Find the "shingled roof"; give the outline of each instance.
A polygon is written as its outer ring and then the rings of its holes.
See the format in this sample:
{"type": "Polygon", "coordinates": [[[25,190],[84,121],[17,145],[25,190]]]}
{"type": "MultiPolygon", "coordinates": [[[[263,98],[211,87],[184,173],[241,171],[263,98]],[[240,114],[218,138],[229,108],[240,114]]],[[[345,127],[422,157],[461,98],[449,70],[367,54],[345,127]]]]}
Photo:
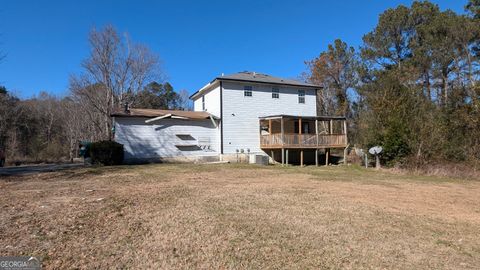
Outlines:
{"type": "Polygon", "coordinates": [[[206,112],[200,111],[193,111],[171,110],[149,109],[139,109],[131,108],[128,113],[123,110],[118,110],[114,112],[111,116],[120,117],[142,117],[151,118],[169,115],[196,120],[209,119],[211,115],[213,118],[217,118],[212,115],[206,112]]]}
{"type": "Polygon", "coordinates": [[[241,72],[218,77],[217,76],[216,80],[226,80],[243,81],[254,82],[274,84],[282,84],[287,85],[307,87],[320,88],[320,86],[312,84],[306,83],[291,79],[282,78],[260,73],[245,71],[241,72]]]}
{"type": "Polygon", "coordinates": [[[191,98],[204,89],[208,86],[211,85],[217,81],[238,81],[256,83],[260,83],[280,85],[284,85],[300,87],[305,87],[318,89],[322,88],[321,86],[303,82],[291,79],[282,78],[260,73],[247,71],[245,71],[227,75],[219,76],[213,79],[208,85],[197,91],[189,97],[191,98]]]}

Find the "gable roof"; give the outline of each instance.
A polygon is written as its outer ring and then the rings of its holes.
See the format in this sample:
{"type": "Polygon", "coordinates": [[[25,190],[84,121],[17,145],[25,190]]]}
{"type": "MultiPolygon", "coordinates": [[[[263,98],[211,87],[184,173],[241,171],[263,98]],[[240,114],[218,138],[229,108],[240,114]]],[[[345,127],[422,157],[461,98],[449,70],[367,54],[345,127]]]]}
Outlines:
{"type": "Polygon", "coordinates": [[[190,96],[190,99],[196,95],[200,92],[207,88],[211,85],[218,81],[236,81],[256,83],[261,83],[279,85],[283,85],[300,87],[313,88],[318,89],[322,88],[321,86],[303,82],[291,79],[282,78],[260,73],[247,71],[242,71],[244,72],[240,72],[232,74],[220,76],[215,78],[208,84],[200,89],[190,96]]]}
{"type": "Polygon", "coordinates": [[[149,109],[139,109],[131,108],[128,113],[123,110],[118,110],[111,114],[111,116],[120,117],[141,117],[152,118],[164,116],[170,116],[168,115],[195,120],[199,120],[208,119],[212,116],[215,120],[217,118],[209,113],[201,111],[193,111],[171,110],[149,109]]]}

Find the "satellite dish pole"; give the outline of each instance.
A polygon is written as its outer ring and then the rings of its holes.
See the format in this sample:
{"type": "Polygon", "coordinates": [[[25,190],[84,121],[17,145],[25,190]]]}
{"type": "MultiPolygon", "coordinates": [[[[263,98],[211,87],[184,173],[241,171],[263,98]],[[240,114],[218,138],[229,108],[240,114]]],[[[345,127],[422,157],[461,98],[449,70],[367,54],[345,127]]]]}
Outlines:
{"type": "Polygon", "coordinates": [[[365,167],[366,168],[368,168],[368,156],[364,151],[364,150],[360,148],[354,147],[356,155],[363,159],[365,167]]]}
{"type": "Polygon", "coordinates": [[[375,156],[376,164],[376,168],[377,170],[381,168],[380,162],[379,155],[382,151],[384,149],[380,146],[375,146],[369,149],[369,153],[375,156]]]}

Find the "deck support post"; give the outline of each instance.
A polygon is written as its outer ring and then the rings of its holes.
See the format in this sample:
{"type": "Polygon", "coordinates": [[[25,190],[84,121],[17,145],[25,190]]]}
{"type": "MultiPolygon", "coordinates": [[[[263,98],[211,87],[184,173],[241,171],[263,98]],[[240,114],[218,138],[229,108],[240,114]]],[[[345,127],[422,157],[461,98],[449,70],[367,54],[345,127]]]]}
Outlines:
{"type": "Polygon", "coordinates": [[[300,166],[304,167],[302,166],[304,166],[304,150],[302,150],[304,149],[300,150],[300,166]]]}
{"type": "Polygon", "coordinates": [[[303,119],[299,118],[298,125],[299,132],[297,133],[299,134],[298,139],[298,144],[301,145],[302,145],[303,142],[301,134],[302,134],[302,120],[303,119]]]}
{"type": "Polygon", "coordinates": [[[281,142],[283,146],[285,144],[284,135],[284,120],[282,116],[281,121],[281,142]]]}
{"type": "Polygon", "coordinates": [[[349,146],[348,144],[346,148],[345,146],[344,153],[344,165],[347,165],[347,150],[349,146]]]}
{"type": "Polygon", "coordinates": [[[328,166],[329,164],[329,158],[330,152],[330,148],[326,148],[325,151],[325,165],[328,166]]]}
{"type": "Polygon", "coordinates": [[[271,150],[271,152],[272,164],[273,164],[277,163],[275,161],[274,153],[274,150],[271,150]]]}
{"type": "Polygon", "coordinates": [[[289,151],[290,150],[286,149],[286,163],[287,167],[289,163],[289,151]]]}
{"type": "Polygon", "coordinates": [[[281,148],[281,161],[283,167],[285,164],[285,149],[283,148],[281,148]]]}
{"type": "Polygon", "coordinates": [[[318,166],[318,149],[315,149],[315,165],[318,166]]]}
{"type": "Polygon", "coordinates": [[[268,122],[268,129],[269,137],[269,141],[272,142],[272,119],[269,119],[268,122]]]}
{"type": "Polygon", "coordinates": [[[318,125],[318,119],[316,119],[315,122],[315,127],[316,141],[316,145],[318,148],[319,142],[319,136],[318,132],[319,134],[318,130],[319,132],[318,125]]]}

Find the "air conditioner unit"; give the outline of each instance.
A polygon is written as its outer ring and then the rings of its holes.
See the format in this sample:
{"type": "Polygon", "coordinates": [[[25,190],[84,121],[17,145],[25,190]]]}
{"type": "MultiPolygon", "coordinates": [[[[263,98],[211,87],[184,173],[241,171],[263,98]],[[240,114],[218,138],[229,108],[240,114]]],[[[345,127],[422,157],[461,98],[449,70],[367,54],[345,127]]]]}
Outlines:
{"type": "Polygon", "coordinates": [[[250,159],[249,163],[251,164],[264,165],[268,165],[269,161],[269,157],[265,155],[257,154],[252,154],[254,155],[250,155],[250,159]]]}

